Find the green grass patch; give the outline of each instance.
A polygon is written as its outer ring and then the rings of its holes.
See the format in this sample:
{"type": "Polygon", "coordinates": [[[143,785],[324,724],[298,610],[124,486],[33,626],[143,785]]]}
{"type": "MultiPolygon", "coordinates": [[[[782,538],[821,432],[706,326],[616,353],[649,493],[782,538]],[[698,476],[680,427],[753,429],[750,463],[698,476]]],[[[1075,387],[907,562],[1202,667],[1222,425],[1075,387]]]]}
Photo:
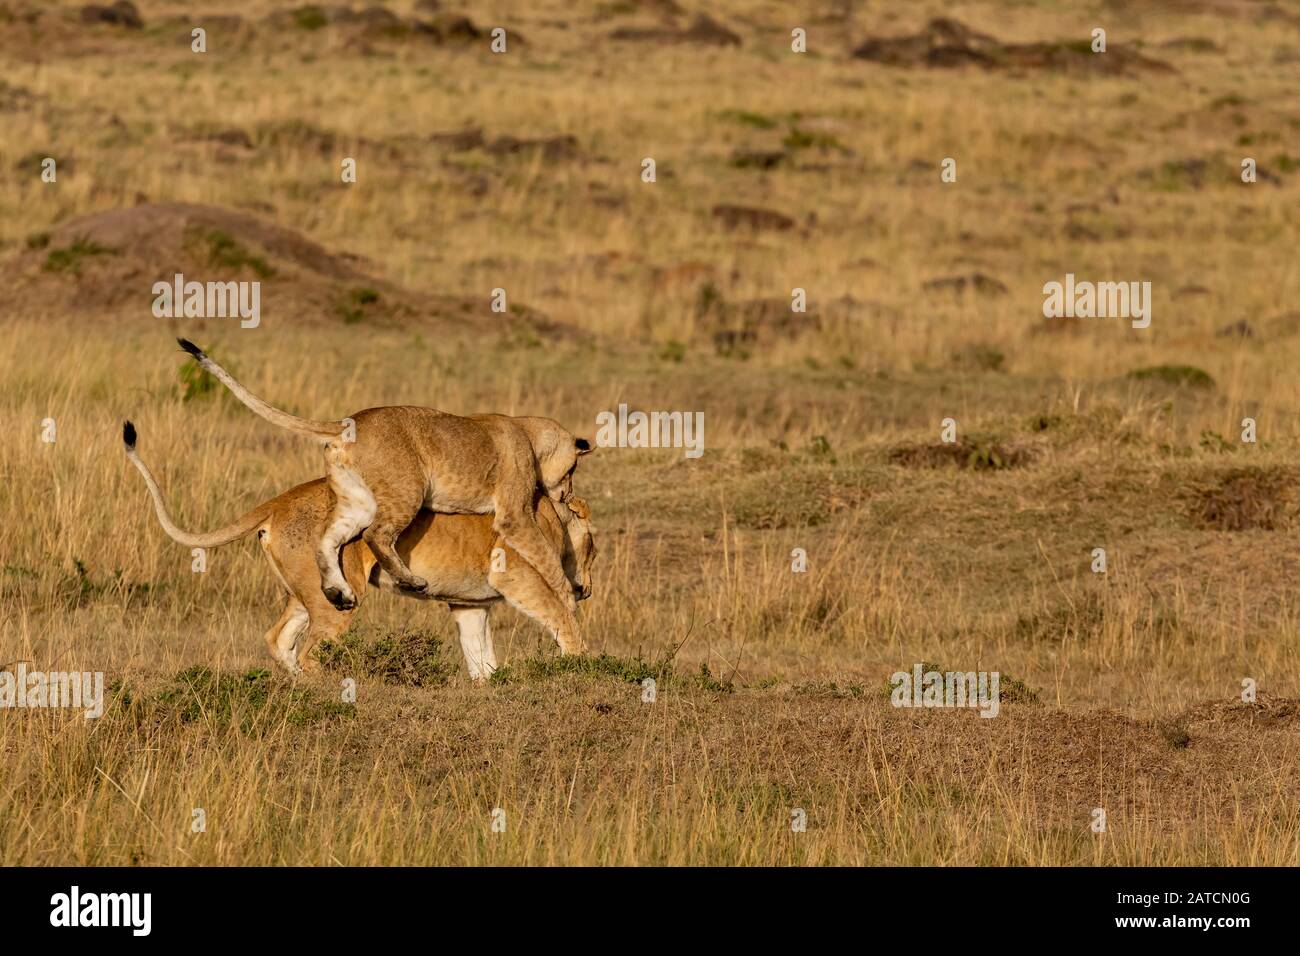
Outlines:
{"type": "MultiPolygon", "coordinates": [[[[182,401],[188,402],[205,398],[224,390],[216,378],[203,369],[194,358],[188,358],[178,369],[177,373],[182,401]]],[[[218,364],[228,368],[225,363],[218,360],[218,364]]],[[[216,360],[215,356],[209,350],[208,355],[216,360]]]]}
{"type": "Polygon", "coordinates": [[[1214,389],[1215,379],[1202,369],[1188,365],[1165,364],[1140,368],[1129,372],[1127,377],[1135,381],[1154,382],[1180,387],[1203,389],[1214,389]]]}
{"type": "Polygon", "coordinates": [[[101,601],[117,598],[127,602],[136,597],[143,597],[160,588],[156,584],[127,581],[122,570],[115,570],[106,577],[94,577],[80,557],[74,557],[71,571],[63,573],[58,582],[57,593],[59,601],[66,607],[78,608],[101,601]]]}
{"type": "Polygon", "coordinates": [[[789,150],[797,150],[813,148],[824,150],[844,150],[842,143],[835,137],[829,134],[819,133],[792,126],[782,141],[782,145],[789,150]]]}
{"type": "Polygon", "coordinates": [[[659,352],[659,357],[662,361],[669,362],[676,364],[683,362],[687,354],[687,348],[685,344],[677,340],[670,340],[662,346],[659,352]]]}
{"type": "Polygon", "coordinates": [[[345,324],[355,324],[364,320],[368,311],[368,307],[376,305],[380,300],[379,291],[366,287],[350,289],[341,302],[337,305],[336,310],[345,324]]]}
{"type": "Polygon", "coordinates": [[[95,242],[84,236],[75,238],[69,246],[51,251],[47,254],[42,271],[58,274],[68,274],[80,276],[83,263],[87,258],[114,254],[115,250],[95,242]]]}
{"type": "Polygon", "coordinates": [[[975,343],[953,352],[953,363],[960,368],[983,372],[1000,372],[1004,370],[1005,360],[1005,355],[999,348],[983,343],[975,343]]]}
{"type": "Polygon", "coordinates": [[[232,236],[221,230],[190,227],[187,232],[185,239],[187,245],[198,246],[206,255],[209,264],[236,272],[249,269],[261,279],[268,279],[275,275],[275,269],[261,257],[252,253],[232,236]]]}
{"type": "Polygon", "coordinates": [[[792,689],[793,693],[798,696],[829,700],[864,700],[868,695],[866,688],[862,685],[856,683],[841,685],[834,681],[813,681],[795,685],[792,689]]]}
{"type": "Polygon", "coordinates": [[[328,25],[328,18],[321,6],[309,5],[293,10],[294,20],[294,25],[299,29],[310,31],[322,29],[328,25]]]}
{"type": "Polygon", "coordinates": [[[1177,722],[1167,722],[1158,725],[1158,729],[1165,742],[1173,749],[1185,749],[1189,747],[1192,741],[1191,735],[1185,726],[1177,722]]]}
{"type": "Polygon", "coordinates": [[[730,492],[730,512],[737,526],[754,530],[771,530],[787,528],[810,528],[827,524],[835,511],[833,485],[830,475],[823,469],[805,469],[783,469],[776,475],[757,476],[749,475],[741,478],[730,492]],[[783,488],[782,495],[773,495],[773,486],[783,488]]]}
{"type": "Polygon", "coordinates": [[[166,726],[199,724],[218,729],[237,729],[249,736],[260,736],[283,725],[306,726],[355,717],[355,706],[339,700],[329,700],[315,691],[290,685],[276,678],[266,669],[256,668],[240,673],[221,672],[205,666],[194,666],[179,672],[162,688],[149,695],[137,697],[124,687],[118,690],[117,700],[139,722],[166,726]]]}
{"type": "Polygon", "coordinates": [[[679,675],[675,671],[671,660],[653,662],[640,657],[625,658],[606,654],[595,656],[574,655],[524,659],[499,668],[492,674],[491,683],[499,685],[533,683],[565,676],[575,676],[591,679],[611,679],[640,685],[647,679],[655,680],[657,690],[670,689],[698,688],[718,693],[731,693],[734,689],[733,682],[713,675],[706,664],[702,663],[698,672],[690,675],[679,675]]]}
{"type": "MultiPolygon", "coordinates": [[[[998,698],[1000,703],[1017,703],[1036,704],[1040,703],[1039,694],[1022,681],[1003,671],[997,671],[999,678],[998,698]]],[[[968,673],[968,671],[956,671],[932,662],[921,662],[921,671],[923,680],[926,674],[937,673],[942,681],[947,672],[968,673]]],[[[895,691],[895,686],[891,680],[886,680],[882,686],[881,693],[887,699],[891,698],[895,691]]],[[[906,668],[908,675],[914,675],[913,668],[906,668]]]]}
{"type": "Polygon", "coordinates": [[[754,111],[739,109],[722,110],[716,115],[720,118],[754,128],[767,130],[776,128],[779,123],[776,119],[754,111]]]}

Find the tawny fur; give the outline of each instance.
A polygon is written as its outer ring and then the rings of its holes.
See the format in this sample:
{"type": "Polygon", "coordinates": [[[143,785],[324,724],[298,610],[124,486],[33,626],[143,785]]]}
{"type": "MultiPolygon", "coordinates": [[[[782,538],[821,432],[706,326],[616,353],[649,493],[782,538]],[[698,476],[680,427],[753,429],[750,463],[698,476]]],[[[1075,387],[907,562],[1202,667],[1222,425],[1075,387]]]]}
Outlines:
{"type": "MultiPolygon", "coordinates": [[[[456,618],[471,676],[482,680],[497,666],[487,625],[487,608],[503,600],[548,628],[563,654],[582,653],[583,645],[572,613],[534,569],[494,530],[492,516],[439,514],[422,510],[395,543],[399,555],[429,583],[418,595],[399,587],[363,540],[352,541],[342,549],[342,570],[359,601],[370,586],[447,604],[456,618]],[[476,628],[480,647],[473,651],[470,631],[476,628]]],[[[325,598],[320,588],[315,558],[316,543],[331,512],[332,494],[324,477],[298,486],[258,506],[223,530],[204,535],[184,531],[173,522],[152,472],[136,453],[134,428],[126,424],[126,455],[143,476],[162,527],[171,538],[192,547],[216,547],[257,531],[264,553],[290,598],[279,619],[264,635],[271,655],[293,675],[318,666],[307,656],[320,640],[337,636],[346,629],[357,608],[339,610],[325,598]]],[[[576,497],[557,504],[535,491],[538,524],[549,546],[561,554],[567,587],[576,600],[590,596],[595,549],[586,503],[576,497]]]]}
{"type": "Polygon", "coordinates": [[[180,345],[255,413],[280,426],[308,436],[325,439],[326,470],[333,501],[315,551],[321,589],[330,602],[343,611],[355,605],[356,594],[339,561],[340,548],[359,533],[397,586],[419,592],[428,586],[426,579],[407,565],[395,543],[422,509],[448,514],[492,514],[492,528],[538,572],[570,616],[576,606],[559,554],[540,527],[534,492],[539,483],[552,500],[563,502],[572,494],[572,476],[578,457],[591,448],[550,418],[489,415],[458,416],[415,405],[369,408],[337,422],[308,421],[274,408],[248,390],[196,346],[182,338],[180,345]]]}

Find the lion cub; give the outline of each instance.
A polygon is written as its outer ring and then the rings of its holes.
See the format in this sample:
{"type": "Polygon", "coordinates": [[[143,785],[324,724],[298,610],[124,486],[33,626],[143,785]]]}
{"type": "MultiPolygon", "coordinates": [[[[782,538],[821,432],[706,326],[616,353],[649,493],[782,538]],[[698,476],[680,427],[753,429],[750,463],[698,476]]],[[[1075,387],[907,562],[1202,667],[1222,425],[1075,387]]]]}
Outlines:
{"type": "Polygon", "coordinates": [[[272,407],[244,387],[193,343],[179,338],[179,345],[248,407],[266,420],[298,433],[325,439],[325,462],[334,504],[315,554],[326,599],[342,611],[355,607],[356,597],[340,568],[339,549],[360,533],[382,567],[404,590],[423,591],[428,583],[406,567],[394,544],[421,509],[452,514],[494,514],[493,529],[538,573],[571,614],[577,605],[559,553],[539,528],[533,494],[539,482],[551,499],[564,502],[572,495],[572,477],[579,457],[590,452],[592,447],[549,418],[490,415],[459,416],[424,407],[396,406],[367,409],[341,421],[313,421],[299,418],[272,407]]]}

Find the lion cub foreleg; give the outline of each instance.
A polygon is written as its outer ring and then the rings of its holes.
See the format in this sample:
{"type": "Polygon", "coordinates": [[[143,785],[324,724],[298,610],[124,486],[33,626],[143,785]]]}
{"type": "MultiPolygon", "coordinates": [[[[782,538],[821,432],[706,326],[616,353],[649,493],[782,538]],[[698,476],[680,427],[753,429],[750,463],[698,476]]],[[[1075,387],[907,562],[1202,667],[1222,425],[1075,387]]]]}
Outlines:
{"type": "Polygon", "coordinates": [[[289,674],[296,676],[301,673],[296,657],[295,646],[299,637],[309,626],[309,615],[303,604],[296,598],[291,596],[279,619],[265,634],[265,640],[271,655],[289,674]]]}
{"type": "Polygon", "coordinates": [[[584,647],[574,615],[558,598],[533,567],[519,560],[518,556],[510,556],[515,559],[507,562],[505,570],[489,572],[488,583],[516,609],[537,621],[549,630],[564,655],[583,653],[584,647]]]}
{"type": "Polygon", "coordinates": [[[377,506],[373,522],[364,530],[363,539],[383,568],[402,589],[419,592],[427,588],[427,580],[413,573],[397,553],[396,540],[412,522],[422,507],[425,496],[424,485],[411,482],[403,486],[392,486],[376,482],[374,493],[377,506]]]}
{"type": "MultiPolygon", "coordinates": [[[[294,578],[296,592],[309,617],[308,625],[299,631],[293,650],[300,671],[313,674],[321,672],[321,664],[309,654],[321,640],[336,638],[346,631],[357,609],[341,610],[332,605],[310,579],[309,565],[302,561],[294,578]]],[[[341,562],[345,579],[352,589],[358,602],[363,598],[367,589],[366,572],[360,543],[344,547],[341,562]]]]}

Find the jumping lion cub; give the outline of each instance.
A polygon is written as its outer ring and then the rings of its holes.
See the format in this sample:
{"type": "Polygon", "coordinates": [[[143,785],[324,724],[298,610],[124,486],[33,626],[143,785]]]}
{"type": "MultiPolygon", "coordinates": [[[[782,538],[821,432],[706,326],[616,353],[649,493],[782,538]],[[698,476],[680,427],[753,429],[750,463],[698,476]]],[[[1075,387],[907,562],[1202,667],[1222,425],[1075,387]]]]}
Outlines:
{"type": "Polygon", "coordinates": [[[355,607],[356,597],[340,568],[339,548],[360,533],[384,570],[403,588],[420,593],[428,583],[409,569],[395,549],[395,541],[421,509],[450,514],[494,514],[493,528],[542,578],[572,615],[577,605],[558,552],[538,526],[533,491],[540,484],[553,501],[564,502],[572,495],[572,477],[578,458],[592,447],[549,418],[488,415],[459,416],[424,407],[396,406],[366,409],[340,421],[309,421],[276,409],[250,392],[192,342],[178,338],[179,345],[253,411],[274,424],[304,435],[325,439],[327,479],[335,501],[315,556],[327,600],[343,611],[355,607]]]}

